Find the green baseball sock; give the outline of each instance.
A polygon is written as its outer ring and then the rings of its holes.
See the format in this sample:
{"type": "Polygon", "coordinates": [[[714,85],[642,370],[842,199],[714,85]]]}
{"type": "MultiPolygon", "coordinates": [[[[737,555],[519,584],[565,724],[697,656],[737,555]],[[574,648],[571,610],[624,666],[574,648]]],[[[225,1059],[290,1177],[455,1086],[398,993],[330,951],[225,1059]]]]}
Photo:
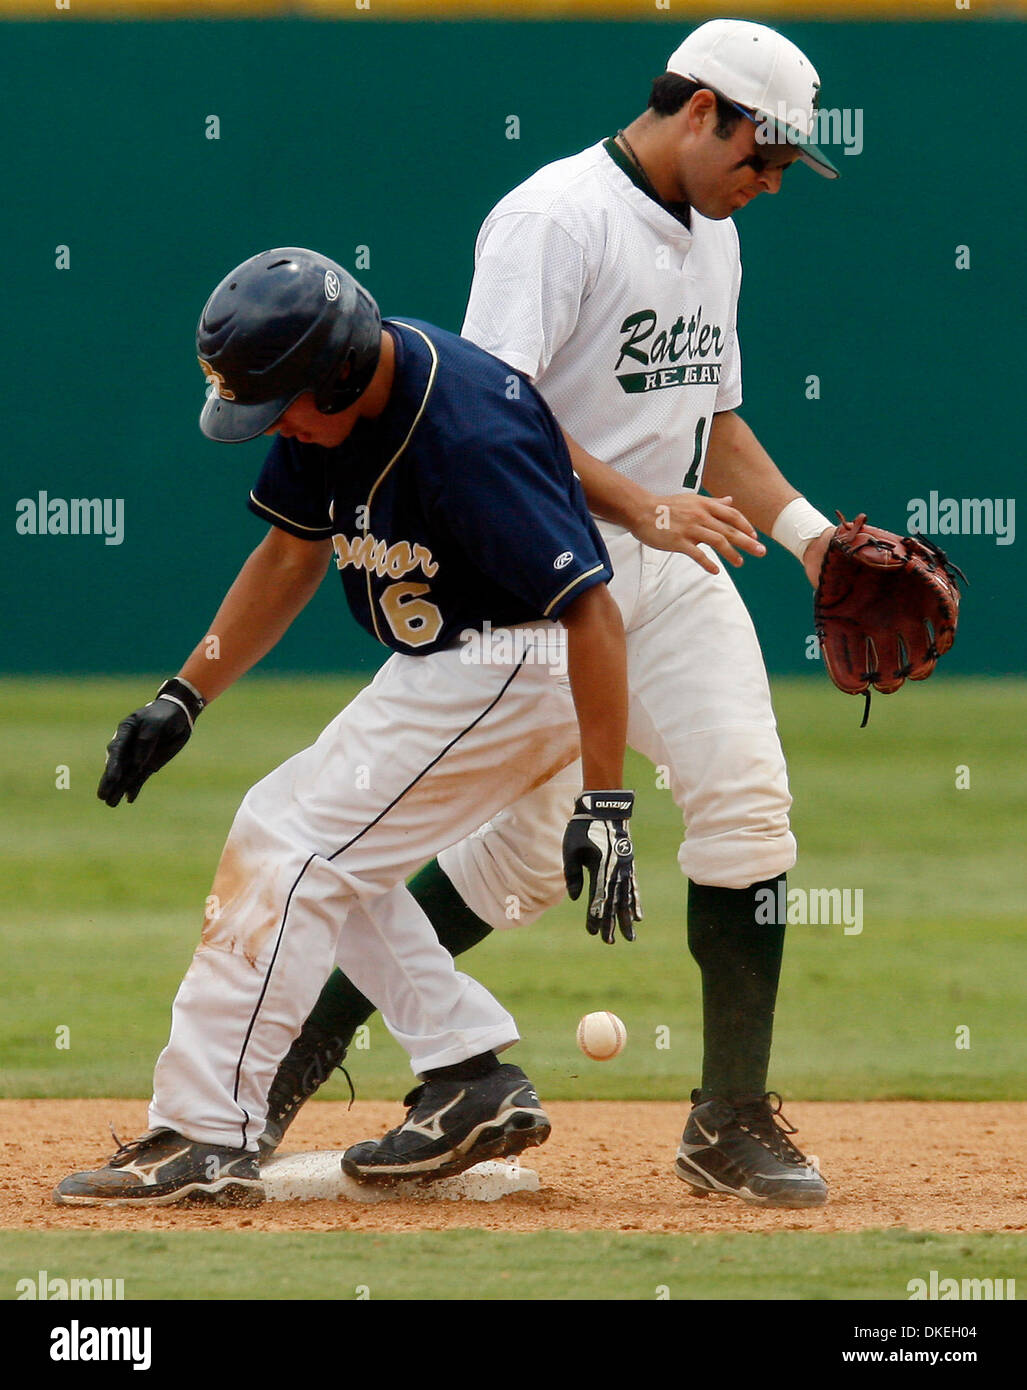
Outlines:
{"type": "Polygon", "coordinates": [[[486,938],[494,930],[470,910],[436,860],[432,860],[408,883],[408,889],[431,922],[441,944],[455,958],[486,938]]]}
{"type": "Polygon", "coordinates": [[[765,910],[757,916],[757,907],[768,899],[756,896],[760,890],[771,890],[776,904],[779,881],[783,887],[785,875],[736,890],[688,882],[688,947],[701,969],[703,1002],[703,1099],[713,1095],[730,1098],[766,1092],[774,1014],[784,942],[784,923],[764,922],[765,910]]]}
{"type": "MultiPolygon", "coordinates": [[[[409,890],[431,922],[442,945],[454,958],[484,939],[493,930],[467,907],[436,860],[432,860],[410,881],[409,890]]],[[[342,972],[336,969],[329,977],[302,1030],[301,1037],[313,1032],[341,1038],[348,1047],[357,1028],[371,1017],[376,1008],[350,981],[342,972]]]]}

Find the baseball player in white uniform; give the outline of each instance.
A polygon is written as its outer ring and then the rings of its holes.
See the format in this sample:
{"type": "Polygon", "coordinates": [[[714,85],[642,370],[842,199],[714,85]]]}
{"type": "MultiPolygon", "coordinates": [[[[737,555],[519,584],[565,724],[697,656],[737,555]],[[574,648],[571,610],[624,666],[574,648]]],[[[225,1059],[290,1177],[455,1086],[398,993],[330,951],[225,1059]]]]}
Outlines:
{"type": "MultiPolygon", "coordinates": [[[[757,892],[778,883],[795,861],[788,782],[762,657],[750,619],[723,565],[765,553],[756,531],[772,536],[800,559],[814,584],[833,525],[787,482],[737,412],[743,398],[736,316],[742,266],[732,215],[761,193],[777,193],[790,165],[800,159],[828,178],[838,171],[812,141],[820,83],[811,61],[785,37],[759,24],[717,19],[696,29],[673,54],[644,114],[616,136],[540,170],[498,203],[481,228],[463,334],[532,379],[555,413],[609,550],[629,645],[629,743],[664,771],[686,827],[678,862],[688,882],[688,942],[703,978],[704,1062],[674,1169],[694,1194],[728,1193],[757,1204],[804,1208],[827,1201],[826,1182],[789,1139],[778,1098],[766,1088],[784,925],[759,922],[757,892]]],[[[558,844],[577,783],[570,770],[542,786],[444,853],[410,887],[454,954],[493,928],[510,927],[508,902],[519,902],[519,924],[532,920],[563,895],[558,844]]],[[[333,976],[277,1077],[264,1148],[272,1148],[300,1105],[338,1060],[363,1014],[355,992],[333,976]]]]}

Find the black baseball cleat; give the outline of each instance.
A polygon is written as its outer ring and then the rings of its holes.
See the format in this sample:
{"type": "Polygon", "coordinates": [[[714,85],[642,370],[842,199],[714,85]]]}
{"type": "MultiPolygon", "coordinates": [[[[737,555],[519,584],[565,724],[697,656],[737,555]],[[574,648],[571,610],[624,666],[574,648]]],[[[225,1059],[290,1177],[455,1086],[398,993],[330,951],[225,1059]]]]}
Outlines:
{"type": "Polygon", "coordinates": [[[772,1092],[729,1100],[715,1097],[703,1101],[699,1090],[692,1092],[693,1107],[684,1130],[674,1170],[697,1197],[722,1192],[756,1205],[795,1208],[821,1206],[828,1200],[828,1187],[816,1167],[792,1144],[788,1136],[797,1132],[781,1114],[781,1097],[772,1092]]]}
{"type": "Polygon", "coordinates": [[[268,1095],[268,1111],[264,1131],[258,1141],[259,1162],[267,1161],[276,1151],[301,1107],[329,1078],[336,1068],[340,1068],[347,1054],[347,1044],[340,1037],[311,1031],[305,1026],[281,1061],[268,1095]]]}
{"type": "Polygon", "coordinates": [[[255,1152],[197,1143],[170,1129],[156,1129],[122,1145],[103,1169],[74,1174],[62,1180],[54,1191],[54,1201],[61,1205],[137,1207],[170,1205],[183,1202],[200,1202],[228,1206],[255,1206],[265,1201],[255,1152]]]}
{"type": "Polygon", "coordinates": [[[513,1156],[547,1141],[552,1128],[531,1082],[517,1066],[506,1064],[475,1080],[428,1079],[409,1093],[403,1103],[409,1107],[406,1120],[379,1140],[362,1141],[346,1150],[341,1165],[344,1173],[359,1182],[387,1186],[404,1180],[417,1179],[427,1182],[453,1176],[483,1161],[513,1156]]]}

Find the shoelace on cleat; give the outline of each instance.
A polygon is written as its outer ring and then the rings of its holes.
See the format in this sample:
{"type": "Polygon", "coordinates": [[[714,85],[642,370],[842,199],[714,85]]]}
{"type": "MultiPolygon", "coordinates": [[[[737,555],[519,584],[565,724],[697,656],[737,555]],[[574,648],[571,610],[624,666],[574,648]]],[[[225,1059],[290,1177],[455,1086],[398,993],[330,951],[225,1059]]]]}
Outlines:
{"type": "Polygon", "coordinates": [[[414,1088],[404,1097],[403,1104],[410,1111],[416,1108],[423,1096],[427,1083],[422,1082],[414,1088]]]}
{"type": "MultiPolygon", "coordinates": [[[[285,1073],[291,1092],[290,1105],[299,1105],[315,1093],[317,1089],[327,1081],[334,1070],[340,1071],[346,1079],[350,1093],[349,1110],[355,1100],[355,1090],[349,1072],[342,1064],[348,1051],[347,1047],[342,1048],[338,1061],[326,1063],[319,1050],[326,1040],[322,1037],[310,1043],[309,1047],[294,1058],[285,1073]]],[[[342,1040],[332,1038],[330,1042],[337,1043],[342,1040]]]]}
{"type": "Polygon", "coordinates": [[[137,1138],[127,1141],[122,1141],[117,1134],[112,1123],[108,1121],[108,1127],[113,1138],[118,1147],[116,1152],[107,1162],[107,1167],[123,1166],[134,1159],[137,1152],[161,1136],[157,1133],[148,1132],[137,1138]]]}
{"type": "Polygon", "coordinates": [[[808,1166],[809,1162],[805,1155],[787,1137],[798,1132],[782,1113],[783,1098],[777,1093],[768,1092],[763,1096],[735,1107],[735,1112],[742,1129],[769,1150],[780,1161],[796,1166],[808,1166]],[[771,1105],[772,1100],[776,1101],[776,1106],[771,1105]]]}
{"type": "Polygon", "coordinates": [[[340,1060],[335,1069],[341,1072],[347,1081],[350,1093],[350,1099],[347,1110],[350,1110],[355,1100],[355,1090],[348,1070],[344,1067],[340,1060]]]}

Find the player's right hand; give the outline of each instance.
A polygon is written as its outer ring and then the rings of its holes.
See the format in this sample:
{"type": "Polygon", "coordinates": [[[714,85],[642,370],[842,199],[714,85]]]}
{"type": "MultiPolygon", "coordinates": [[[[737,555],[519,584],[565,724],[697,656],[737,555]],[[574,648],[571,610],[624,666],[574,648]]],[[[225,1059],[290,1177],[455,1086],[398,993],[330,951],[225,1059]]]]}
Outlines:
{"type": "Polygon", "coordinates": [[[577,800],[563,840],[564,873],[569,895],[574,901],[581,895],[586,868],[590,877],[586,926],[590,935],[600,934],[604,942],[613,945],[617,926],[628,941],[635,941],[634,923],[643,918],[634,868],[633,851],[628,824],[634,801],[634,792],[617,790],[605,792],[585,791],[577,800]]]}
{"type": "Polygon", "coordinates": [[[203,707],[203,701],[176,679],[163,684],[154,700],[131,714],[119,724],[112,741],[107,745],[107,762],[97,790],[97,797],[113,808],[117,806],[124,795],[130,804],[136,799],[144,782],[177,754],[189,739],[195,718],[203,707]]]}
{"type": "Polygon", "coordinates": [[[655,549],[684,553],[711,573],[719,573],[718,566],[699,546],[704,543],[717,552],[733,566],[740,567],[743,563],[742,550],[758,557],[765,555],[767,549],[759,540],[755,529],[744,515],[731,504],[732,497],[713,498],[690,492],[667,496],[653,495],[630,529],[636,537],[655,549]]]}

